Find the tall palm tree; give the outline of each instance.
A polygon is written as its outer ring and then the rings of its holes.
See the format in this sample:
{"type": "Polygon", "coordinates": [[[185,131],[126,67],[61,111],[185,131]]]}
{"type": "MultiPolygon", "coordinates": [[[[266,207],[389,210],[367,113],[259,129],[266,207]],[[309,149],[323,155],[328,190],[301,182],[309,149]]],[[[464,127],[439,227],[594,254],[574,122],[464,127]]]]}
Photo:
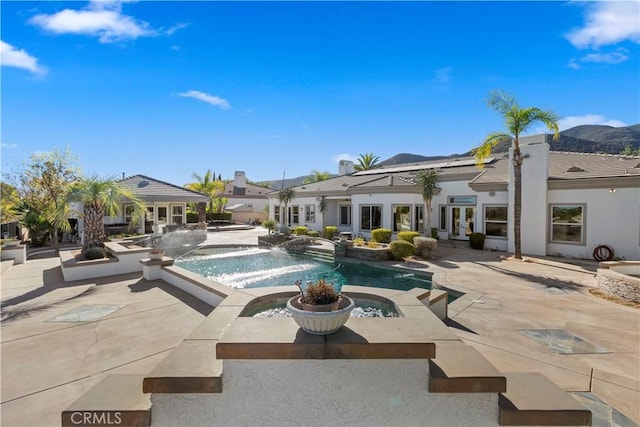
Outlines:
{"type": "Polygon", "coordinates": [[[504,141],[510,141],[512,147],[514,179],[514,243],[515,247],[514,258],[522,260],[521,247],[521,221],[522,199],[522,166],[524,159],[520,149],[519,140],[521,134],[533,123],[539,121],[543,123],[548,129],[554,133],[553,138],[557,139],[559,132],[557,121],[559,117],[552,112],[533,107],[520,107],[516,98],[501,90],[493,90],[487,100],[488,107],[499,113],[503,117],[506,131],[491,132],[474,152],[477,165],[482,168],[482,161],[489,156],[493,147],[504,141]]]}
{"type": "Polygon", "coordinates": [[[425,229],[425,235],[431,238],[431,229],[432,207],[431,205],[434,195],[438,193],[440,189],[439,184],[439,176],[436,170],[432,169],[426,169],[418,171],[415,180],[417,185],[421,192],[426,205],[427,217],[425,229]]]}
{"type": "Polygon", "coordinates": [[[371,153],[366,153],[364,154],[360,154],[357,160],[358,164],[355,165],[354,169],[357,171],[362,171],[372,169],[378,166],[379,157],[371,153]]]}
{"type": "Polygon", "coordinates": [[[64,208],[56,210],[53,221],[63,229],[69,229],[68,216],[68,205],[72,202],[81,202],[84,206],[83,212],[77,213],[85,219],[83,252],[92,247],[102,247],[106,238],[104,227],[104,215],[118,215],[121,211],[121,205],[125,202],[134,206],[132,221],[135,225],[145,212],[145,206],[131,191],[123,187],[113,178],[102,178],[95,176],[82,179],[71,187],[65,196],[64,208]]]}
{"type": "Polygon", "coordinates": [[[192,178],[196,181],[185,185],[186,188],[208,195],[209,199],[208,212],[215,212],[216,203],[216,199],[224,190],[224,185],[221,180],[216,180],[215,174],[210,171],[212,170],[207,170],[207,172],[202,176],[196,173],[192,173],[192,178]]]}
{"type": "Polygon", "coordinates": [[[289,225],[289,221],[287,209],[288,204],[295,198],[295,191],[290,187],[282,189],[278,193],[278,199],[280,203],[284,205],[284,211],[281,216],[284,216],[284,222],[281,217],[281,223],[289,225]]]}

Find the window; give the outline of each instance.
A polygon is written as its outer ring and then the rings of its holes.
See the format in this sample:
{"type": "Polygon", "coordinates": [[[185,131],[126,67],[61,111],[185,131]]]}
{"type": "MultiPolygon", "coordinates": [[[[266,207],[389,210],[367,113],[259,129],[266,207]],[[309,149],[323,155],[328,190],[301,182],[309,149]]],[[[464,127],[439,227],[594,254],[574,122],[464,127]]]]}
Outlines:
{"type": "Polygon", "coordinates": [[[485,206],[484,216],[485,220],[484,228],[486,236],[507,237],[507,229],[508,225],[507,218],[507,205],[503,206],[485,206]]]}
{"type": "Polygon", "coordinates": [[[350,205],[340,205],[340,212],[339,225],[342,226],[346,226],[350,227],[352,222],[352,206],[350,205]]]}
{"type": "Polygon", "coordinates": [[[378,205],[362,205],[360,219],[361,223],[360,228],[362,230],[371,230],[376,229],[381,227],[382,206],[378,205]]]}
{"type": "Polygon", "coordinates": [[[287,225],[294,224],[299,224],[299,206],[297,205],[293,205],[288,208],[288,216],[289,224],[287,225]]]}
{"type": "Polygon", "coordinates": [[[130,204],[128,204],[124,206],[124,222],[127,223],[131,223],[134,215],[134,206],[130,204]]]}
{"type": "Polygon", "coordinates": [[[315,205],[305,205],[305,222],[310,223],[315,223],[315,205]]]}
{"type": "Polygon", "coordinates": [[[551,241],[565,243],[584,243],[584,229],[583,225],[584,211],[584,205],[575,205],[551,205],[551,241]]]}
{"type": "Polygon", "coordinates": [[[408,205],[392,205],[393,223],[393,232],[410,231],[411,229],[411,207],[408,205]]]}
{"type": "Polygon", "coordinates": [[[172,205],[171,208],[171,218],[172,224],[182,224],[183,222],[183,206],[181,205],[172,205]]]}
{"type": "Polygon", "coordinates": [[[475,205],[476,203],[476,196],[452,196],[450,197],[449,198],[449,204],[454,205],[475,205]]]}
{"type": "Polygon", "coordinates": [[[281,207],[279,206],[275,206],[274,209],[274,219],[277,224],[280,224],[281,212],[281,207]]]}
{"type": "Polygon", "coordinates": [[[165,206],[160,206],[162,207],[157,207],[157,211],[158,221],[159,224],[166,224],[167,220],[167,209],[169,209],[165,206]]]}
{"type": "Polygon", "coordinates": [[[442,231],[446,231],[447,229],[447,206],[445,205],[440,205],[439,208],[439,230],[442,231]]]}
{"type": "Polygon", "coordinates": [[[424,233],[424,205],[415,205],[414,210],[414,225],[413,230],[422,233],[424,233]]]}

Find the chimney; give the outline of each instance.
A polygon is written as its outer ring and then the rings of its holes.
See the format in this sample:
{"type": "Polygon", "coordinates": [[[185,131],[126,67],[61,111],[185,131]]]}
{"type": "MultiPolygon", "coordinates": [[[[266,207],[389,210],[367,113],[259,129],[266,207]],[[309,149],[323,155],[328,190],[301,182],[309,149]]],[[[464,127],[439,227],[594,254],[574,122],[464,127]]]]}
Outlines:
{"type": "Polygon", "coordinates": [[[346,160],[340,160],[339,163],[339,175],[350,175],[354,173],[354,164],[352,161],[346,160]]]}
{"type": "Polygon", "coordinates": [[[245,172],[243,171],[235,171],[234,178],[234,187],[239,188],[246,188],[246,179],[245,172]]]}

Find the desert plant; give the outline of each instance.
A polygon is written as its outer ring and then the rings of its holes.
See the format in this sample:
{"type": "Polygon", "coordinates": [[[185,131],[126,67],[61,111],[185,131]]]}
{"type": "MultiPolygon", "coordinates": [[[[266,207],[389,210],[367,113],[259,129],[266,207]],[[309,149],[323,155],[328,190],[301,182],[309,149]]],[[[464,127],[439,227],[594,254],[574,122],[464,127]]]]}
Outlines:
{"type": "Polygon", "coordinates": [[[83,254],[85,259],[88,260],[92,260],[105,258],[106,254],[104,248],[97,246],[93,246],[86,249],[83,254]]]}
{"type": "Polygon", "coordinates": [[[275,220],[271,219],[266,219],[268,220],[263,221],[263,227],[267,229],[269,232],[270,235],[274,229],[276,229],[277,224],[275,220]]]}
{"type": "Polygon", "coordinates": [[[301,281],[296,281],[295,284],[299,288],[302,295],[300,302],[307,304],[318,305],[324,305],[333,303],[339,300],[340,295],[339,294],[331,283],[327,283],[324,279],[320,279],[316,282],[307,284],[303,291],[301,281]]]}
{"type": "Polygon", "coordinates": [[[416,175],[416,184],[420,190],[426,206],[426,210],[427,214],[425,230],[427,233],[431,230],[432,216],[432,200],[435,195],[438,194],[441,189],[439,186],[439,175],[437,171],[432,169],[419,171],[416,175]]]}
{"type": "Polygon", "coordinates": [[[368,248],[375,248],[379,247],[379,243],[378,243],[373,240],[369,240],[366,244],[368,248]]]}
{"type": "Polygon", "coordinates": [[[414,242],[414,238],[420,236],[420,233],[415,231],[403,231],[398,233],[398,239],[408,241],[408,242],[413,244],[414,242]]]}
{"type": "Polygon", "coordinates": [[[415,246],[411,243],[405,240],[395,240],[390,243],[390,250],[392,255],[394,259],[398,260],[402,260],[414,254],[415,246]]]}
{"type": "Polygon", "coordinates": [[[372,240],[379,243],[389,243],[391,240],[392,232],[390,229],[384,228],[379,228],[371,231],[372,240]]]}
{"type": "Polygon", "coordinates": [[[414,240],[415,251],[414,252],[415,255],[426,259],[430,257],[431,251],[437,247],[437,240],[433,238],[420,237],[416,237],[414,240]]]}
{"type": "Polygon", "coordinates": [[[297,236],[303,236],[308,234],[308,227],[304,226],[296,226],[293,230],[293,232],[292,233],[297,236]]]}
{"type": "Polygon", "coordinates": [[[484,248],[485,234],[476,232],[469,234],[469,237],[470,247],[474,249],[483,250],[484,248]]]}
{"type": "Polygon", "coordinates": [[[366,243],[365,242],[364,238],[360,237],[356,237],[358,238],[353,239],[353,242],[354,246],[362,246],[366,243]]]}
{"type": "Polygon", "coordinates": [[[306,234],[310,237],[320,237],[320,232],[316,230],[311,230],[306,234]]]}
{"type": "Polygon", "coordinates": [[[325,226],[323,230],[323,237],[327,239],[332,240],[334,236],[337,232],[338,228],[335,226],[325,226]]]}

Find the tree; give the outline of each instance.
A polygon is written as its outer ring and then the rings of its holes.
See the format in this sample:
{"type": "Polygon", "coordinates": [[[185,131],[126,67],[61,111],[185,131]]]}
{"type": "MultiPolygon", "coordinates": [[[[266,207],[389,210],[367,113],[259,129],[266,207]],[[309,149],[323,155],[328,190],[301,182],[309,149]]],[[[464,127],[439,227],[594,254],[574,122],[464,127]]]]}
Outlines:
{"type": "Polygon", "coordinates": [[[436,170],[431,169],[419,170],[415,177],[416,184],[420,190],[426,206],[427,218],[425,229],[425,235],[431,238],[431,230],[432,208],[431,204],[434,196],[440,190],[439,183],[439,176],[436,170]]]}
{"type": "Polygon", "coordinates": [[[503,117],[506,131],[490,133],[479,147],[473,150],[478,167],[482,167],[482,161],[489,156],[493,147],[504,141],[510,141],[512,149],[512,160],[514,176],[514,217],[513,221],[514,229],[514,258],[522,260],[521,247],[521,221],[522,199],[522,166],[524,159],[520,149],[519,140],[521,134],[534,122],[542,122],[549,130],[554,132],[553,138],[557,140],[559,133],[557,115],[550,111],[545,111],[535,107],[521,108],[516,98],[501,90],[493,90],[487,100],[488,107],[497,112],[503,117]]]}
{"type": "Polygon", "coordinates": [[[290,187],[282,189],[278,193],[278,199],[281,205],[284,205],[284,210],[283,214],[285,221],[280,220],[283,224],[290,225],[288,216],[287,207],[290,202],[295,198],[295,191],[290,187]]]}
{"type": "Polygon", "coordinates": [[[79,169],[76,165],[76,159],[67,146],[63,152],[53,148],[52,152],[39,153],[31,155],[28,161],[15,171],[10,174],[6,174],[5,178],[14,186],[22,203],[19,210],[19,219],[24,227],[29,229],[32,243],[43,244],[50,232],[54,246],[58,241],[58,225],[45,220],[50,214],[64,207],[64,195],[71,185],[79,179],[79,169]]]}
{"type": "Polygon", "coordinates": [[[379,157],[371,153],[366,153],[364,154],[360,154],[358,160],[357,158],[358,164],[355,165],[354,169],[357,171],[362,171],[372,169],[378,166],[379,157]]]}
{"type": "Polygon", "coordinates": [[[102,178],[94,176],[81,180],[72,186],[64,196],[64,206],[56,211],[52,221],[64,229],[69,227],[67,219],[69,212],[69,204],[73,202],[81,202],[84,206],[83,212],[78,213],[84,220],[84,237],[83,252],[92,247],[103,247],[106,237],[104,229],[104,215],[118,215],[121,211],[121,205],[125,202],[133,205],[132,223],[135,224],[144,214],[146,210],[144,204],[129,190],[123,187],[113,178],[102,178]]]}
{"type": "Polygon", "coordinates": [[[13,185],[0,181],[0,222],[3,224],[15,221],[21,219],[16,209],[16,208],[20,202],[20,197],[18,191],[13,185]]]}
{"type": "Polygon", "coordinates": [[[621,155],[630,156],[640,156],[640,147],[636,148],[634,148],[631,144],[627,144],[629,145],[626,145],[624,150],[620,153],[621,155]]]}
{"type": "Polygon", "coordinates": [[[209,196],[208,212],[212,213],[216,211],[216,207],[224,206],[226,202],[221,205],[215,201],[224,191],[224,185],[220,179],[216,180],[215,174],[208,170],[203,177],[196,173],[192,173],[192,178],[197,181],[185,185],[186,188],[196,191],[209,196]]]}
{"type": "Polygon", "coordinates": [[[325,214],[327,211],[329,207],[329,203],[325,196],[321,196],[321,198],[319,202],[319,209],[321,213],[322,217],[322,225],[324,228],[325,220],[325,214]]]}
{"type": "Polygon", "coordinates": [[[331,178],[331,173],[327,171],[321,172],[317,170],[313,169],[310,176],[304,179],[303,184],[308,184],[312,183],[326,180],[331,178]]]}

